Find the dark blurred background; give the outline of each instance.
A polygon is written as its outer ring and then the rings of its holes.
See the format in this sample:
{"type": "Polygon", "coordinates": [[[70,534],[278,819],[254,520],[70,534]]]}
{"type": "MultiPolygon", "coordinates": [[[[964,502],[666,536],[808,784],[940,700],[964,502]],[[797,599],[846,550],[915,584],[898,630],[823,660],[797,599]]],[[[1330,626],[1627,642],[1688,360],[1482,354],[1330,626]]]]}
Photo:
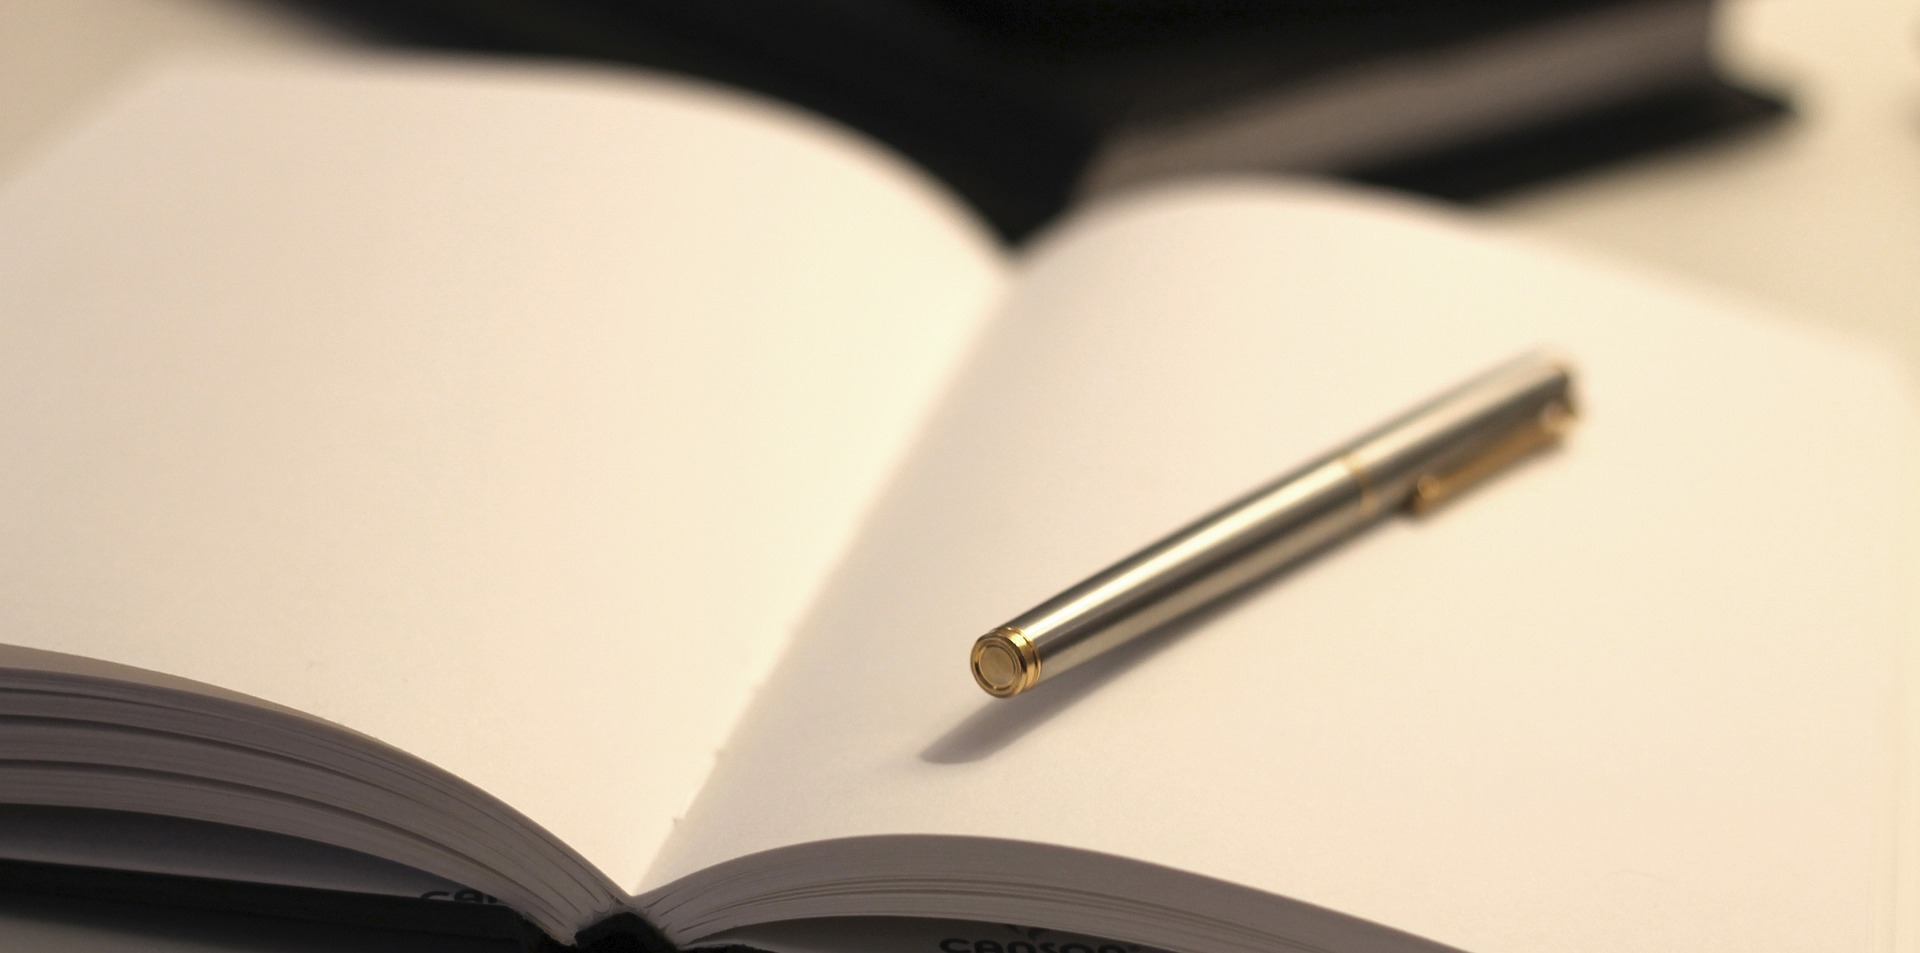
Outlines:
{"type": "Polygon", "coordinates": [[[1779,112],[1780,102],[1730,86],[1715,75],[1708,53],[1710,0],[727,0],[289,0],[383,41],[469,51],[523,52],[665,68],[757,90],[828,115],[884,141],[949,183],[1010,240],[1018,240],[1082,196],[1175,175],[1272,170],[1330,174],[1455,199],[1475,199],[1731,128],[1779,112]]]}

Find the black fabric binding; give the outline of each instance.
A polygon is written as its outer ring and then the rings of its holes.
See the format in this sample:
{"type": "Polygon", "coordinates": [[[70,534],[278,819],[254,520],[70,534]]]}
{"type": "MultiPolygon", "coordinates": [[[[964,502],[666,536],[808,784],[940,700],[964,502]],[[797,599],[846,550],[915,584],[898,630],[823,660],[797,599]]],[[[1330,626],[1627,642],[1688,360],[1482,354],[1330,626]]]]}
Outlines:
{"type": "MultiPolygon", "coordinates": [[[[573,948],[560,944],[506,905],[373,895],[299,887],[0,859],[0,909],[16,906],[9,898],[62,897],[82,902],[111,904],[130,910],[189,910],[333,926],[504,942],[531,953],[682,953],[658,929],[634,912],[614,915],[577,934],[573,948]]],[[[700,953],[765,953],[750,946],[735,945],[699,947],[700,953]]]]}
{"type": "Polygon", "coordinates": [[[655,927],[637,914],[623,913],[610,917],[576,935],[576,947],[583,953],[678,953],[677,948],[655,927]]]}
{"type": "Polygon", "coordinates": [[[0,895],[47,895],[143,906],[220,912],[275,919],[479,939],[504,940],[526,950],[547,953],[564,949],[506,905],[363,894],[319,889],[0,859],[0,895]]]}

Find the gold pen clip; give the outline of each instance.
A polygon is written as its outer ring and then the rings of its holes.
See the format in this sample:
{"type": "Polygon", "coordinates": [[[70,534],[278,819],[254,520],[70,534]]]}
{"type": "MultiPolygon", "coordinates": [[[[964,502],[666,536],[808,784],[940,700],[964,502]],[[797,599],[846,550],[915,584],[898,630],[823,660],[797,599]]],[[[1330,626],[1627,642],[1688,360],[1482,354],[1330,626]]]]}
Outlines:
{"type": "Polygon", "coordinates": [[[1449,467],[1418,477],[1405,504],[1406,511],[1416,515],[1424,515],[1457,496],[1466,489],[1525,457],[1558,442],[1571,428],[1577,417],[1570,401],[1556,400],[1547,404],[1513,430],[1493,440],[1481,451],[1449,467]]]}

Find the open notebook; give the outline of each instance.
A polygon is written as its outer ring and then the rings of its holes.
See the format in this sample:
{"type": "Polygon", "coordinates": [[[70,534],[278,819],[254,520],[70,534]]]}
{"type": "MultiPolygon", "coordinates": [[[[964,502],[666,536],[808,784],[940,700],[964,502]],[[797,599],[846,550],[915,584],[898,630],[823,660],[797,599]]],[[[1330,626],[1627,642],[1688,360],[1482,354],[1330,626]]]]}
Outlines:
{"type": "Polygon", "coordinates": [[[181,71],[151,79],[0,194],[0,203],[0,753],[0,855],[53,868],[105,868],[501,904],[561,941],[627,913],[681,947],[738,936],[778,949],[780,924],[825,917],[895,916],[1016,922],[1193,952],[1884,950],[1903,928],[1901,697],[1914,534],[1915,414],[1889,361],[1818,333],[1500,238],[1446,213],[1375,195],[1274,182],[1203,182],[1099,205],[1011,256],[923,176],[847,134],[766,104],[675,82],[467,65],[358,62],[181,71]],[[1585,420],[1568,444],[1424,521],[1393,521],[1203,620],[1004,702],[982,695],[965,666],[973,637],[1124,553],[1477,369],[1543,344],[1578,362],[1585,420]]]}

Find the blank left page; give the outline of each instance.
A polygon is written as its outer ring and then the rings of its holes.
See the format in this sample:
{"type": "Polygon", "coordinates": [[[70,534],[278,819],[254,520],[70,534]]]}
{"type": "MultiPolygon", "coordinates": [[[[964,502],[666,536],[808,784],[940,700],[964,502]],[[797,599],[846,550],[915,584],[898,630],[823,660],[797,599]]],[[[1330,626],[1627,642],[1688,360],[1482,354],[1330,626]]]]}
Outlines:
{"type": "Polygon", "coordinates": [[[0,196],[0,548],[0,630],[7,641],[139,666],[222,686],[343,723],[436,763],[519,808],[622,884],[634,884],[706,774],[715,750],[958,358],[1003,279],[998,252],[975,222],[909,167],[824,124],[747,98],[676,81],[456,63],[353,61],[292,66],[188,69],[150,79],[0,196]]]}

